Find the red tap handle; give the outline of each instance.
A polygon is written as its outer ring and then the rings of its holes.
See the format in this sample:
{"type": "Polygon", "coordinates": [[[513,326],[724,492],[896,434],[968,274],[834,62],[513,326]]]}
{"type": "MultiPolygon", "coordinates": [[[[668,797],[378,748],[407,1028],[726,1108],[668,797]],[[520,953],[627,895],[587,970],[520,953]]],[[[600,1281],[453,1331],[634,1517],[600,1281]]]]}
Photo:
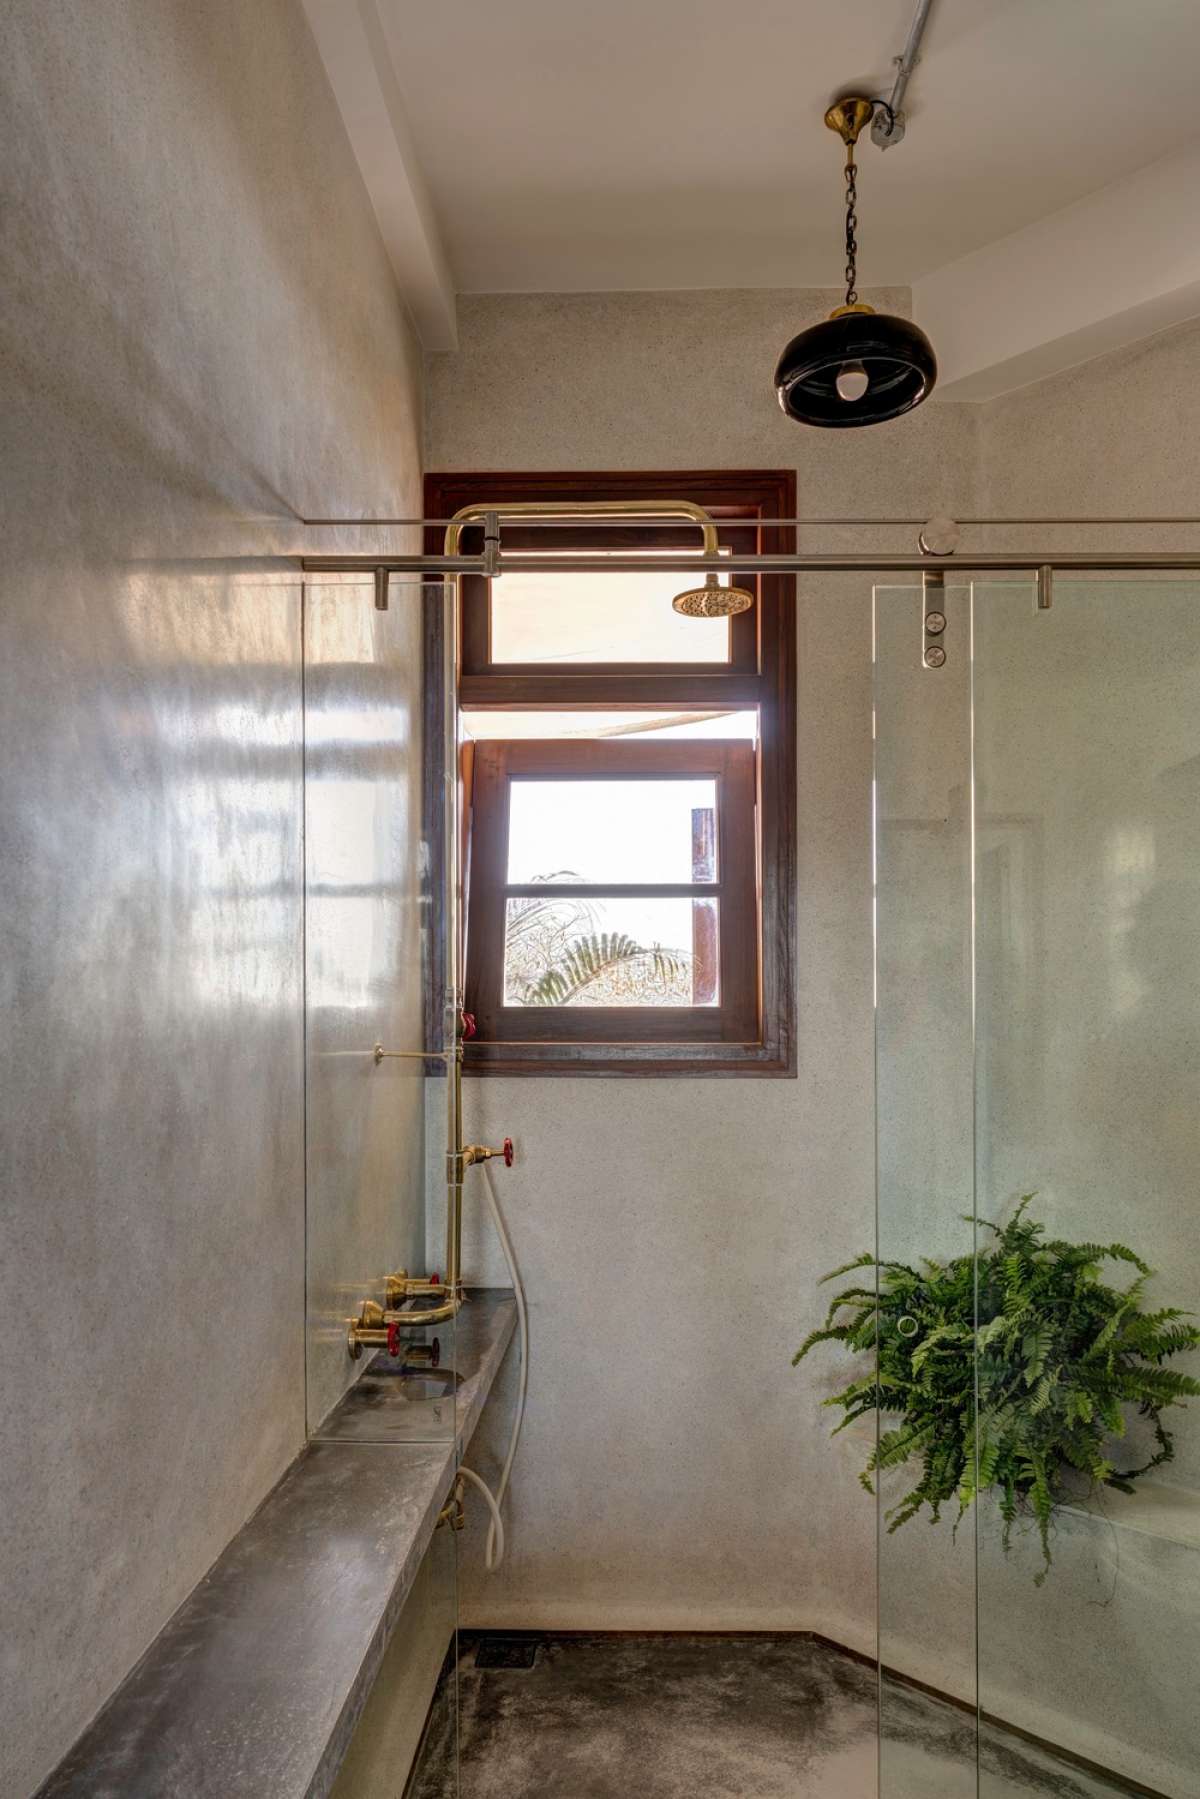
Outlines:
{"type": "Polygon", "coordinates": [[[463,1040],[469,1040],[475,1037],[477,1033],[477,1023],[474,1015],[465,1011],[460,1012],[461,1032],[463,1040]]]}
{"type": "MultiPolygon", "coordinates": [[[[396,1358],[404,1353],[404,1345],[399,1334],[401,1326],[396,1323],[388,1325],[387,1340],[387,1348],[390,1355],[396,1358]]],[[[440,1339],[436,1338],[432,1339],[430,1365],[434,1368],[440,1367],[441,1353],[440,1339]]]]}
{"type": "Polygon", "coordinates": [[[512,1168],[514,1162],[515,1154],[514,1144],[512,1138],[506,1136],[503,1141],[503,1157],[506,1167],[512,1168]]]}

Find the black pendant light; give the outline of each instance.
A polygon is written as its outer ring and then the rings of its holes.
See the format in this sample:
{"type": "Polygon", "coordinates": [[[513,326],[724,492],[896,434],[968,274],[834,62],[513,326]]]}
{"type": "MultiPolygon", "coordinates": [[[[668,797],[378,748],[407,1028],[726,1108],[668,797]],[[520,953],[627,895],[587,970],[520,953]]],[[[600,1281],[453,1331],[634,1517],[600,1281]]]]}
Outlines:
{"type": "Polygon", "coordinates": [[[855,143],[879,102],[851,96],[836,103],[825,114],[825,124],[840,134],[846,147],[846,301],[830,317],[793,337],[781,356],[775,374],[776,391],[784,413],[800,422],[824,428],[848,428],[876,424],[899,416],[921,403],[935,387],[937,362],[927,336],[909,320],[875,311],[857,300],[856,283],[857,240],[855,143]]]}

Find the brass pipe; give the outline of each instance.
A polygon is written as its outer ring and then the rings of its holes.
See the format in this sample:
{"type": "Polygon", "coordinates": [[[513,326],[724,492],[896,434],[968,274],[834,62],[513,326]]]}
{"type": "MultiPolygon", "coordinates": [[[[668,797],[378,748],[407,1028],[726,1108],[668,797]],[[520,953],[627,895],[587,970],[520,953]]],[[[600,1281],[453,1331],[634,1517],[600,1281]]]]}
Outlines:
{"type": "MultiPolygon", "coordinates": [[[[396,1323],[410,1330],[455,1319],[464,1301],[462,1282],[462,1225],[464,1169],[497,1153],[480,1145],[463,1146],[462,1068],[463,1062],[461,993],[457,974],[460,950],[456,923],[452,923],[452,989],[457,999],[458,1021],[452,1053],[453,1073],[447,1084],[447,1199],[445,1281],[411,1279],[403,1272],[388,1280],[388,1301],[445,1296],[440,1304],[416,1310],[383,1310],[365,1301],[358,1318],[348,1321],[350,1354],[361,1354],[361,1346],[387,1340],[387,1324],[396,1323]]],[[[716,526],[703,509],[688,502],[646,502],[634,501],[578,505],[526,503],[462,508],[447,528],[446,542],[457,547],[463,529],[473,520],[484,520],[487,541],[481,565],[495,573],[499,550],[498,517],[535,513],[565,517],[598,512],[608,515],[626,513],[641,517],[676,517],[691,520],[701,529],[703,554],[717,557],[719,544],[716,526]]],[[[386,1050],[378,1041],[372,1051],[376,1067],[385,1059],[444,1060],[441,1051],[386,1050]]],[[[458,894],[457,837],[453,817],[448,817],[449,891],[456,902],[458,894]]]]}
{"type": "Polygon", "coordinates": [[[501,518],[523,518],[556,517],[564,520],[594,517],[650,519],[681,519],[694,522],[702,532],[702,553],[707,557],[716,557],[720,553],[717,526],[705,509],[694,503],[681,500],[625,500],[586,502],[521,502],[476,504],[467,506],[456,512],[445,532],[443,552],[446,557],[458,555],[463,531],[469,524],[483,522],[489,514],[501,518]]]}
{"type": "Polygon", "coordinates": [[[452,1294],[458,1294],[461,1284],[461,1249],[463,1178],[462,1074],[463,1060],[463,1045],[459,1040],[455,1046],[453,1075],[449,1100],[450,1128],[447,1136],[452,1147],[448,1153],[447,1188],[446,1280],[452,1294]]]}
{"type": "MultiPolygon", "coordinates": [[[[357,1361],[364,1347],[377,1348],[389,1346],[392,1326],[408,1330],[451,1320],[456,1316],[462,1302],[460,1296],[454,1296],[440,1306],[419,1311],[400,1310],[390,1305],[385,1308],[370,1300],[362,1301],[357,1317],[347,1320],[347,1346],[350,1356],[357,1361]]],[[[412,1286],[423,1292],[434,1294],[445,1291],[444,1286],[431,1282],[412,1282],[412,1286]]],[[[387,1282],[389,1300],[394,1297],[397,1286],[410,1284],[393,1275],[387,1282]]],[[[424,1346],[411,1346],[413,1360],[427,1360],[424,1346]]]]}
{"type": "Polygon", "coordinates": [[[483,521],[485,534],[481,570],[490,577],[502,574],[499,520],[503,517],[534,519],[682,519],[695,524],[702,534],[701,556],[706,570],[701,587],[690,587],[673,598],[674,609],[683,615],[703,618],[732,616],[754,606],[754,592],[731,583],[723,588],[716,570],[723,568],[717,527],[710,514],[696,503],[682,500],[619,500],[586,502],[521,502],[473,504],[458,510],[445,532],[442,558],[448,565],[457,560],[463,531],[469,523],[483,521]]]}

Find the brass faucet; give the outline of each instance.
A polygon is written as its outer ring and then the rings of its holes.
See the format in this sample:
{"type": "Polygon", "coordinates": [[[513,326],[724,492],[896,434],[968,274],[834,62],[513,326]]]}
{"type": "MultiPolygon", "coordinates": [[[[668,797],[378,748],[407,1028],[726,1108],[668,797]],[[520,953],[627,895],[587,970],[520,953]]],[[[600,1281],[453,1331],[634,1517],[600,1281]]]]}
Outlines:
{"type": "MultiPolygon", "coordinates": [[[[388,1347],[394,1354],[397,1329],[411,1330],[454,1319],[465,1300],[461,1272],[462,1191],[465,1169],[499,1156],[511,1168],[514,1160],[513,1140],[506,1136],[501,1147],[462,1143],[462,1069],[464,1036],[473,1034],[474,1024],[460,1008],[448,1109],[448,1137],[454,1146],[447,1155],[447,1231],[445,1276],[412,1277],[403,1268],[386,1277],[385,1308],[370,1300],[362,1300],[357,1317],[347,1320],[347,1347],[352,1358],[358,1359],[364,1347],[388,1347]],[[401,1309],[412,1299],[428,1299],[438,1302],[415,1310],[401,1309]]],[[[377,1066],[388,1058],[437,1059],[434,1052],[389,1051],[376,1043],[372,1053],[377,1066]]]]}
{"type": "Polygon", "coordinates": [[[394,1356],[402,1357],[405,1368],[431,1367],[436,1369],[440,1364],[441,1344],[436,1338],[428,1343],[416,1343],[401,1337],[401,1332],[411,1330],[414,1314],[380,1306],[375,1301],[363,1300],[357,1317],[348,1321],[347,1346],[352,1359],[358,1360],[364,1347],[385,1348],[394,1356]]]}

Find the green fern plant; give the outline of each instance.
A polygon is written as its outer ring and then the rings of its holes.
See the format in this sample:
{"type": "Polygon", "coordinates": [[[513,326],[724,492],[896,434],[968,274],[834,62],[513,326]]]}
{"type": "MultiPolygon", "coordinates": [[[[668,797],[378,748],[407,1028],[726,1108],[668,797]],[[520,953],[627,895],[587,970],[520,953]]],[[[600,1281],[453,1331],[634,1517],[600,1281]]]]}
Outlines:
{"type": "Polygon", "coordinates": [[[927,1506],[935,1524],[947,1505],[957,1504],[956,1524],[982,1492],[996,1490],[1007,1551],[1019,1514],[1032,1515],[1039,1533],[1044,1564],[1035,1581],[1040,1585],[1051,1565],[1050,1529],[1068,1469],[1128,1494],[1139,1477],[1174,1458],[1174,1438],[1163,1422],[1163,1411],[1200,1392],[1200,1382],[1164,1365],[1168,1358],[1200,1345],[1200,1332],[1177,1307],[1145,1311],[1142,1302],[1152,1269],[1127,1246],[1045,1239],[1044,1226],[1026,1215],[1034,1195],[1026,1195],[1007,1226],[966,1218],[993,1235],[976,1253],[945,1262],[923,1259],[919,1268],[865,1254],[824,1277],[828,1282],[860,1269],[875,1269],[873,1283],[848,1287],[832,1301],[823,1326],[809,1335],[793,1358],[796,1365],[819,1343],[836,1342],[852,1353],[874,1352],[877,1367],[823,1401],[844,1413],[833,1434],[874,1412],[899,1420],[881,1431],[860,1480],[872,1494],[876,1472],[916,1460],[921,1468],[914,1485],[886,1515],[893,1533],[927,1506]],[[1156,1449],[1142,1466],[1121,1469],[1113,1458],[1131,1405],[1151,1423],[1156,1449]],[[1106,1260],[1128,1265],[1136,1276],[1124,1290],[1105,1284],[1098,1271],[1106,1260]]]}

